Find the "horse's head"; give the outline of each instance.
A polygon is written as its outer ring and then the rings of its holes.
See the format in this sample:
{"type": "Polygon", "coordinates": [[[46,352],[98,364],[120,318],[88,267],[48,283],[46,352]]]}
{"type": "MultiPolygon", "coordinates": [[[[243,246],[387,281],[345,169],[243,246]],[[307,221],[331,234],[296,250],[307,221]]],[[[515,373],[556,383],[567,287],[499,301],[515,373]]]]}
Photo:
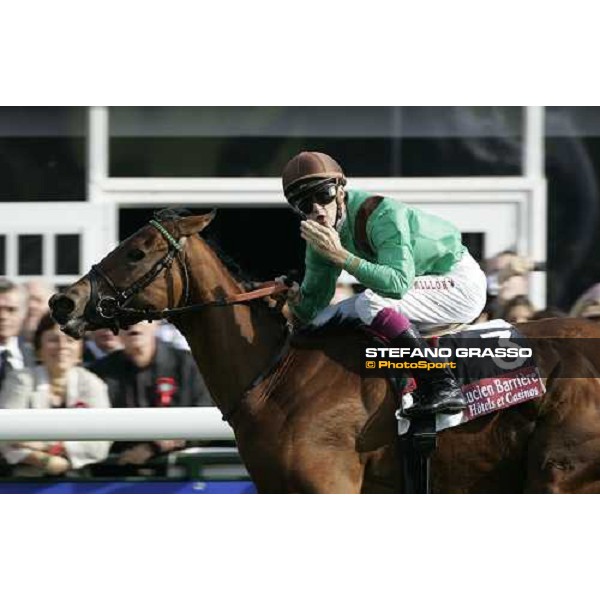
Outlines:
{"type": "Polygon", "coordinates": [[[215,213],[197,216],[180,216],[172,211],[162,211],[144,227],[126,240],[97,264],[82,278],[62,293],[54,295],[49,302],[51,313],[64,332],[79,339],[85,331],[103,328],[118,329],[145,319],[144,311],[158,311],[183,305],[187,302],[190,288],[186,251],[190,236],[203,230],[214,218],[215,213]]]}

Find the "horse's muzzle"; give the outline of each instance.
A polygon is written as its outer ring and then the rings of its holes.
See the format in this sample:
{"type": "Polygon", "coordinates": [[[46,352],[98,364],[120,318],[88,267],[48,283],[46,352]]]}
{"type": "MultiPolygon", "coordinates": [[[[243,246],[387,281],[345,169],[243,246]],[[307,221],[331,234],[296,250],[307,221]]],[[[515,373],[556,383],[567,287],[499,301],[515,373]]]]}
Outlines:
{"type": "Polygon", "coordinates": [[[48,303],[49,305],[51,314],[55,321],[61,325],[65,325],[70,319],[76,307],[75,302],[70,298],[64,294],[55,294],[50,299],[48,303]]]}

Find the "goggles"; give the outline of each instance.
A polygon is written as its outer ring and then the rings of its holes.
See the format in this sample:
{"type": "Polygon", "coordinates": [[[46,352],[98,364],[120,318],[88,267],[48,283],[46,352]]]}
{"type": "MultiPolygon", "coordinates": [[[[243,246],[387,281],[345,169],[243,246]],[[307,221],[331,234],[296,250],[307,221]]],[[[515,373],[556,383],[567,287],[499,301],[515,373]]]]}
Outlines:
{"type": "Polygon", "coordinates": [[[338,186],[336,178],[322,181],[308,183],[300,187],[289,194],[288,200],[296,210],[306,216],[312,212],[314,203],[324,206],[331,204],[336,199],[338,186]]]}

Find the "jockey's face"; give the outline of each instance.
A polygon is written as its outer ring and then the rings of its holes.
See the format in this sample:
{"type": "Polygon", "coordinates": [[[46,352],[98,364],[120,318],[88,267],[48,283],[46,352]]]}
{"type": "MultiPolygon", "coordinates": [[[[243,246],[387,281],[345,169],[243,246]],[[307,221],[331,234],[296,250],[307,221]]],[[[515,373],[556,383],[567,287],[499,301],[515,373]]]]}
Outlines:
{"type": "Polygon", "coordinates": [[[302,183],[293,191],[286,194],[286,198],[296,213],[303,219],[312,220],[326,226],[335,226],[337,213],[343,211],[344,192],[342,183],[334,178],[315,178],[302,183]]]}
{"type": "Polygon", "coordinates": [[[336,225],[336,218],[338,206],[342,206],[342,212],[345,208],[343,203],[344,193],[342,186],[338,186],[335,200],[325,205],[315,202],[312,207],[312,211],[306,215],[309,220],[314,221],[324,226],[333,227],[336,225]]]}

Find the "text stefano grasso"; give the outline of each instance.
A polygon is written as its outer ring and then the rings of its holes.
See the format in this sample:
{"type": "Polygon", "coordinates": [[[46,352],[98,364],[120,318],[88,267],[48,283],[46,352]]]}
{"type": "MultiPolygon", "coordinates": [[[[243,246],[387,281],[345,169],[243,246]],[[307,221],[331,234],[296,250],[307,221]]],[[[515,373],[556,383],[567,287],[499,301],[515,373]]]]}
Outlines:
{"type": "Polygon", "coordinates": [[[443,348],[428,348],[424,349],[394,348],[376,347],[378,348],[365,348],[365,358],[367,358],[439,358],[530,358],[534,355],[531,348],[519,347],[507,347],[487,348],[475,347],[443,348]]]}

